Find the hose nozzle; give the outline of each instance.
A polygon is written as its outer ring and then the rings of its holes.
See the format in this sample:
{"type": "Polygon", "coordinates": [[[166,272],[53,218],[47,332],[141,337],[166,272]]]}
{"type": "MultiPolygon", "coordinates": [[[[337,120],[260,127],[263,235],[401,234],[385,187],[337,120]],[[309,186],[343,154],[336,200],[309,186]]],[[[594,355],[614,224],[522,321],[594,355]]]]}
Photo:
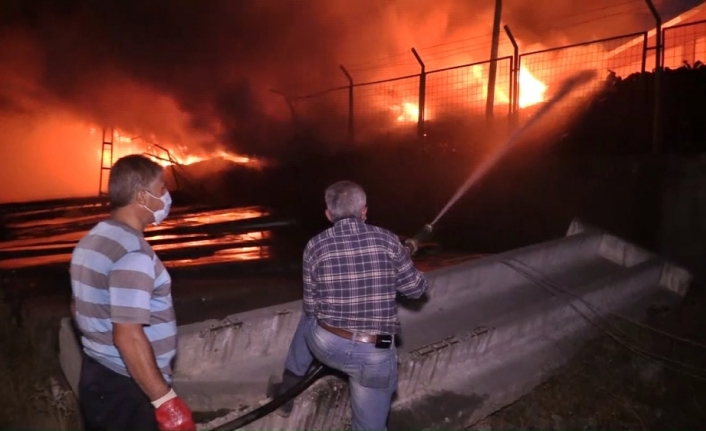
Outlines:
{"type": "Polygon", "coordinates": [[[428,241],[430,239],[433,228],[433,224],[430,223],[425,225],[414,237],[405,240],[405,246],[408,247],[412,255],[416,254],[416,253],[419,248],[419,243],[428,241]]]}
{"type": "Polygon", "coordinates": [[[431,223],[424,225],[424,226],[414,237],[415,240],[420,241],[425,241],[429,239],[433,230],[433,225],[431,223]]]}

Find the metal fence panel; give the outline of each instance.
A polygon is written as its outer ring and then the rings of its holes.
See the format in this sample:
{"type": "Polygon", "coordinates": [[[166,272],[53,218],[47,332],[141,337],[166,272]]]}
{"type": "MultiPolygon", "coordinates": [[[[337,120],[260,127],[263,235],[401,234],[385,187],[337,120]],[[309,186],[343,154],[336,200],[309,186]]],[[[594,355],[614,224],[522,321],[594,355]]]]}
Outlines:
{"type": "MultiPolygon", "coordinates": [[[[573,97],[588,96],[610,79],[653,70],[656,51],[647,49],[647,33],[643,32],[596,41],[534,52],[520,55],[517,76],[512,73],[513,64],[512,57],[498,58],[495,93],[494,115],[499,116],[511,112],[513,85],[512,80],[517,77],[516,101],[521,111],[545,100],[562,80],[579,70],[592,69],[600,71],[597,79],[573,93],[573,97]]],[[[356,137],[364,139],[374,136],[417,133],[420,99],[420,74],[395,79],[355,85],[353,113],[356,137]]],[[[448,119],[485,116],[490,60],[480,63],[465,65],[428,72],[424,91],[425,121],[431,123],[448,119]]],[[[349,102],[348,86],[292,100],[296,127],[316,128],[323,139],[339,140],[348,138],[349,102]]],[[[706,60],[706,20],[664,28],[662,63],[664,67],[673,68],[706,60]]]]}
{"type": "Polygon", "coordinates": [[[566,47],[554,48],[520,55],[520,75],[519,79],[520,109],[534,103],[534,96],[530,93],[538,85],[535,80],[550,89],[575,72],[586,69],[598,70],[599,78],[584,86],[574,93],[578,97],[589,95],[613,75],[624,78],[631,74],[643,71],[645,58],[646,33],[637,33],[588,43],[578,44],[566,47]]]}
{"type": "Polygon", "coordinates": [[[345,141],[348,137],[348,106],[349,92],[348,87],[342,87],[292,99],[293,117],[294,128],[299,132],[306,131],[316,133],[320,139],[329,142],[345,141]]]}
{"type": "Polygon", "coordinates": [[[706,21],[698,21],[700,22],[689,23],[671,27],[664,29],[663,48],[662,58],[664,67],[669,68],[677,68],[685,64],[693,66],[696,61],[706,62],[706,21]]]}
{"type": "MultiPolygon", "coordinates": [[[[486,116],[486,104],[488,88],[490,61],[476,63],[428,72],[426,82],[426,101],[425,118],[429,121],[442,121],[459,117],[480,116],[486,116]]],[[[506,115],[510,112],[511,92],[511,75],[512,61],[511,57],[497,59],[497,66],[493,115],[506,115]]]]}
{"type": "Polygon", "coordinates": [[[406,135],[416,133],[419,113],[419,86],[420,81],[419,74],[395,79],[355,85],[354,90],[354,113],[356,138],[363,138],[385,135],[406,135]]]}

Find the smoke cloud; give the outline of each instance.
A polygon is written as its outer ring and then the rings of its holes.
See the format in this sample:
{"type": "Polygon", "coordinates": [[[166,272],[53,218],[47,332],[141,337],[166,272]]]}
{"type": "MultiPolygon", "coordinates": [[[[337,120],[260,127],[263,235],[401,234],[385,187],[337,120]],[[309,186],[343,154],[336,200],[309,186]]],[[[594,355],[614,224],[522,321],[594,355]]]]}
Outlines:
{"type": "MultiPolygon", "coordinates": [[[[437,45],[467,38],[469,45],[486,43],[482,36],[491,33],[493,0],[261,0],[253,1],[213,0],[142,1],[128,0],[4,0],[0,6],[0,120],[3,132],[0,142],[4,190],[0,191],[0,201],[95,193],[85,185],[98,180],[100,136],[89,133],[91,127],[115,126],[134,136],[150,136],[175,145],[212,149],[221,145],[236,152],[272,156],[290,132],[290,113],[283,99],[269,90],[276,89],[286,94],[301,94],[347,83],[338,66],[344,63],[361,80],[389,77],[399,73],[415,73],[419,69],[409,51],[411,47],[432,47],[419,52],[433,54],[437,45]],[[386,67],[355,67],[372,63],[386,67]],[[58,175],[69,167],[72,174],[58,175]]],[[[525,45],[563,43],[597,35],[601,31],[590,25],[583,31],[553,28],[563,18],[580,15],[581,8],[596,9],[595,1],[578,7],[573,1],[544,0],[532,2],[516,0],[504,2],[503,19],[525,45]]],[[[620,17],[626,32],[649,24],[649,11],[620,17]]],[[[453,54],[431,64],[439,68],[460,60],[453,54]]],[[[612,0],[599,3],[618,5],[625,0],[612,0]]],[[[487,58],[487,48],[481,49],[481,60],[487,58]]]]}

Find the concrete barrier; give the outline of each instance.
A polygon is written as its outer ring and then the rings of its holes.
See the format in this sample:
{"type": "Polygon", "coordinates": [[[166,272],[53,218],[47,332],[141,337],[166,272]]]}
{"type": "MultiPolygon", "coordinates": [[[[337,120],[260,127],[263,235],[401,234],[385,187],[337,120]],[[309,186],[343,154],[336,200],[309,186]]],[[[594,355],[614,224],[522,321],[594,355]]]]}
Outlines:
{"type": "MultiPolygon", "coordinates": [[[[692,280],[688,271],[664,261],[653,254],[608,233],[575,220],[568,229],[566,237],[428,272],[432,286],[426,299],[401,306],[399,314],[403,329],[399,354],[399,388],[394,401],[389,423],[391,429],[454,428],[466,426],[511,403],[547,378],[574,353],[580,345],[595,333],[596,306],[603,313],[619,311],[637,318],[654,302],[673,304],[681,300],[692,280]]],[[[239,416],[263,402],[268,376],[281,373],[286,352],[301,314],[301,300],[233,315],[219,321],[206,321],[179,327],[179,352],[175,365],[175,388],[195,411],[234,410],[229,414],[200,425],[202,429],[211,428],[239,416]]],[[[345,382],[335,377],[326,377],[316,383],[296,399],[294,412],[288,419],[271,414],[251,424],[246,429],[343,429],[349,424],[350,410],[345,382]]],[[[62,332],[62,349],[75,349],[62,332]]],[[[69,380],[72,373],[61,363],[69,380]]]]}

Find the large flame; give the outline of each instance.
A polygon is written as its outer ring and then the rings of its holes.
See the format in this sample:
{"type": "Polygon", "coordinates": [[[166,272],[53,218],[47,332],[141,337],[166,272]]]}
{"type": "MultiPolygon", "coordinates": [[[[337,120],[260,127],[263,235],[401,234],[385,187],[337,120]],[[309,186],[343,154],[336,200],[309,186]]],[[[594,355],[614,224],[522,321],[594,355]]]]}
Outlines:
{"type": "Polygon", "coordinates": [[[521,66],[519,77],[520,84],[519,89],[519,107],[524,108],[544,101],[544,94],[547,90],[547,86],[532,75],[528,69],[525,66],[521,66]]]}
{"type": "MultiPolygon", "coordinates": [[[[219,158],[239,164],[248,164],[255,163],[255,160],[249,157],[239,155],[223,150],[218,150],[202,156],[192,155],[194,154],[188,154],[184,156],[172,156],[178,164],[184,165],[188,165],[210,159],[219,158]]],[[[172,163],[158,159],[157,162],[165,166],[172,163]]]]}
{"type": "MultiPolygon", "coordinates": [[[[485,77],[483,71],[484,67],[480,64],[476,64],[471,67],[471,71],[475,82],[479,82],[482,86],[483,90],[483,102],[487,101],[488,83],[488,78],[485,77]]],[[[509,103],[510,99],[506,92],[505,92],[496,84],[495,88],[496,102],[498,101],[502,103],[509,103]]]]}
{"type": "MultiPolygon", "coordinates": [[[[154,161],[162,166],[167,167],[175,164],[182,165],[188,165],[212,159],[220,159],[255,168],[263,167],[263,161],[258,159],[223,150],[190,152],[187,147],[182,146],[177,148],[158,145],[125,135],[116,129],[113,136],[112,155],[109,147],[103,148],[101,158],[103,166],[107,167],[120,158],[132,154],[143,154],[151,157],[154,161]]],[[[97,128],[90,128],[91,135],[96,135],[100,133],[97,128]]],[[[109,137],[105,140],[110,141],[109,137]]]]}
{"type": "Polygon", "coordinates": [[[419,115],[419,105],[411,102],[404,102],[399,105],[395,105],[390,108],[396,116],[397,122],[417,122],[419,115]]]}
{"type": "MultiPolygon", "coordinates": [[[[545,101],[545,93],[547,89],[547,85],[542,82],[533,75],[526,66],[521,66],[519,74],[520,89],[518,102],[520,108],[525,108],[545,101]]],[[[469,67],[471,72],[467,77],[463,86],[481,85],[483,89],[482,92],[482,100],[472,100],[467,101],[468,105],[483,103],[483,108],[487,99],[488,79],[485,69],[487,65],[476,64],[469,67]]],[[[419,107],[417,103],[407,101],[403,101],[398,104],[394,105],[388,107],[397,123],[414,123],[418,121],[419,115],[419,107]]],[[[496,84],[495,92],[496,104],[506,104],[510,103],[510,98],[506,91],[502,88],[503,84],[496,84]]],[[[429,120],[430,118],[428,109],[425,108],[425,119],[429,120]]]]}
{"type": "MultiPolygon", "coordinates": [[[[540,103],[545,100],[544,93],[546,92],[547,86],[535,77],[525,66],[521,66],[519,76],[519,99],[518,101],[520,108],[523,108],[540,103]]],[[[482,84],[483,88],[483,101],[487,100],[488,79],[483,72],[483,66],[479,65],[472,65],[471,70],[474,79],[482,84]]],[[[510,103],[510,98],[506,92],[496,84],[495,93],[496,99],[496,103],[510,103]]]]}

